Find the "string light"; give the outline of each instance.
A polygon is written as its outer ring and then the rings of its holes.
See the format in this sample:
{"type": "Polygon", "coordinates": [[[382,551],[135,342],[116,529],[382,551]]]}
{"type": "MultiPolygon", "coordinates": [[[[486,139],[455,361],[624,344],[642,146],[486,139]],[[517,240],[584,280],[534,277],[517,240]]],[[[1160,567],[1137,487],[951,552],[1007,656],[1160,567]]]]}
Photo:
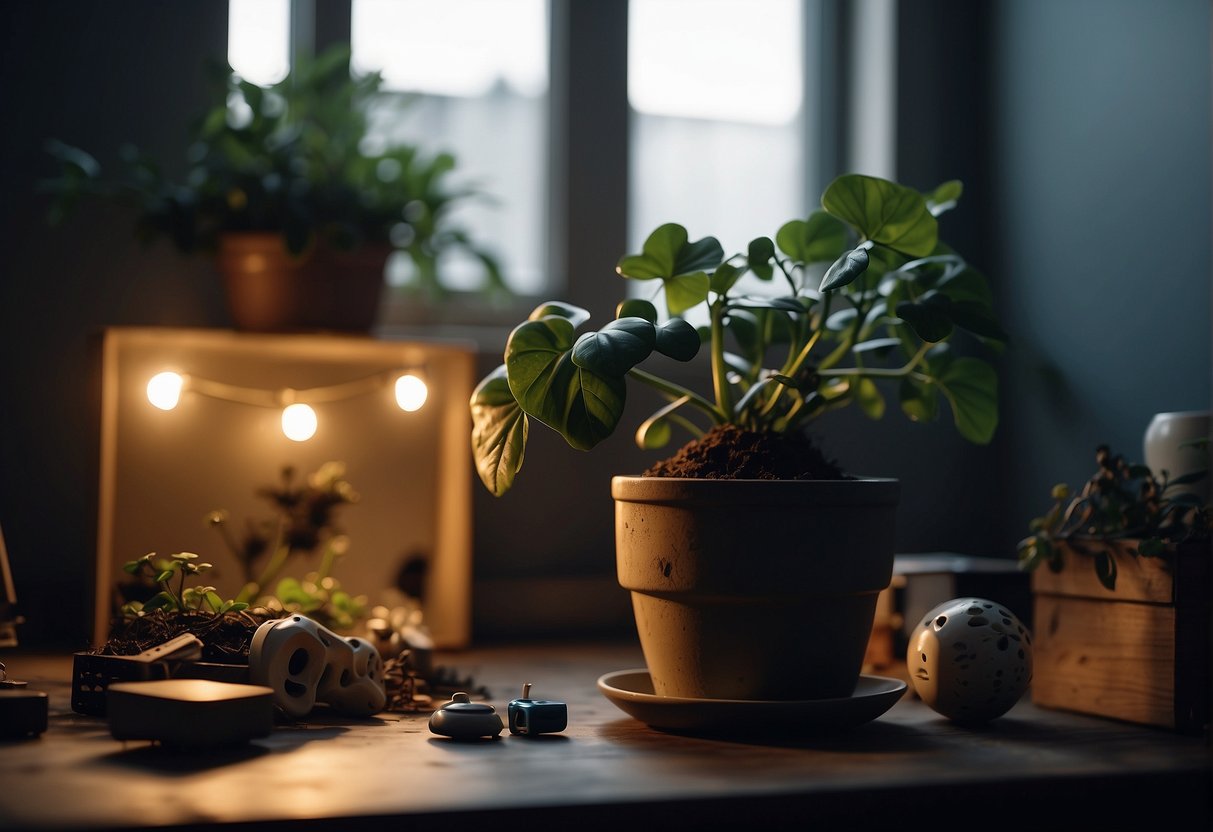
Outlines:
{"type": "Polygon", "coordinates": [[[303,442],[314,436],[318,428],[318,416],[312,405],[340,401],[394,386],[396,404],[405,412],[415,412],[425,404],[428,396],[428,387],[420,373],[391,370],[330,385],[298,390],[290,388],[271,389],[243,387],[200,377],[169,371],[158,373],[149,380],[146,390],[148,401],[158,409],[169,411],[177,407],[184,392],[191,392],[214,399],[260,407],[281,409],[281,424],[284,435],[294,441],[303,442]]]}
{"type": "Polygon", "coordinates": [[[428,390],[426,384],[419,376],[409,373],[397,378],[395,384],[395,395],[398,406],[406,412],[413,412],[419,410],[424,404],[428,396],[428,390]]]}

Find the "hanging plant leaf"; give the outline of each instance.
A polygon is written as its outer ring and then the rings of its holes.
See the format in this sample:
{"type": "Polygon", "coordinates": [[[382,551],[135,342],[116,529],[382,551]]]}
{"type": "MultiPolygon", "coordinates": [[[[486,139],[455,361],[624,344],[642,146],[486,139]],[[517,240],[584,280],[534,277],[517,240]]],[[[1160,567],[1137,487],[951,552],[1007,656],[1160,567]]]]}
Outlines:
{"type": "Polygon", "coordinates": [[[690,400],[690,396],[683,396],[669,403],[656,412],[642,423],[637,430],[635,437],[636,444],[643,449],[657,449],[665,446],[669,443],[672,433],[671,425],[668,417],[683,406],[690,400]]]}
{"type": "Polygon", "coordinates": [[[1103,549],[1094,555],[1094,564],[1096,575],[1099,581],[1106,589],[1114,591],[1117,577],[1117,565],[1109,550],[1103,549]]]}
{"type": "Polygon", "coordinates": [[[478,475],[488,490],[496,496],[501,496],[512,486],[515,476],[522,466],[529,427],[528,421],[509,388],[505,364],[501,365],[478,384],[471,397],[472,437],[473,457],[478,475]]]}
{"type": "Polygon", "coordinates": [[[991,307],[993,302],[992,293],[985,277],[975,269],[967,265],[963,269],[946,274],[936,283],[935,288],[955,302],[969,301],[978,303],[987,308],[991,307]]]}
{"type": "Polygon", "coordinates": [[[771,309],[800,314],[806,311],[806,306],[797,298],[788,296],[776,297],[765,297],[749,295],[740,295],[729,299],[729,309],[771,309]]]}
{"type": "Polygon", "coordinates": [[[607,323],[600,331],[583,333],[576,341],[572,350],[572,360],[577,366],[602,375],[621,378],[634,366],[647,358],[656,346],[656,329],[652,323],[642,318],[624,317],[607,323]]]}
{"type": "Polygon", "coordinates": [[[697,354],[701,344],[699,334],[693,326],[681,318],[673,318],[656,328],[656,350],[664,355],[679,361],[690,361],[697,354]]]}
{"type": "Polygon", "coordinates": [[[847,174],[837,178],[828,186],[822,198],[822,205],[825,210],[848,223],[865,238],[911,257],[924,257],[930,255],[935,248],[938,236],[937,222],[928,209],[925,199],[917,191],[880,178],[856,174],[847,174]]]}
{"type": "Polygon", "coordinates": [[[955,208],[963,192],[963,183],[959,180],[950,180],[937,186],[935,190],[928,194],[924,194],[928,210],[936,217],[949,210],[955,208]]]}
{"type": "Polygon", "coordinates": [[[721,295],[726,294],[735,284],[745,272],[745,269],[736,267],[726,262],[718,266],[710,278],[709,287],[711,291],[721,295]]]}
{"type": "Polygon", "coordinates": [[[951,302],[948,308],[948,315],[956,326],[982,338],[990,340],[1000,344],[1008,343],[1009,337],[990,310],[982,304],[974,301],[951,302]]]}
{"type": "Polygon", "coordinates": [[[912,422],[930,422],[937,418],[938,412],[938,391],[932,386],[907,377],[902,379],[899,388],[899,401],[902,411],[912,422]]]}
{"type": "Polygon", "coordinates": [[[854,353],[859,354],[874,353],[878,356],[885,356],[894,347],[901,346],[901,340],[897,338],[877,338],[860,342],[854,345],[850,350],[854,353]]]}
{"type": "Polygon", "coordinates": [[[658,319],[658,314],[655,306],[648,300],[633,298],[620,302],[616,309],[616,318],[633,317],[641,318],[655,324],[658,319]]]}
{"type": "Polygon", "coordinates": [[[679,314],[706,300],[710,282],[705,270],[718,268],[724,257],[724,251],[715,237],[707,237],[693,243],[689,242],[686,230],[682,225],[667,223],[654,230],[644,242],[641,254],[624,256],[617,265],[616,272],[625,277],[644,280],[661,279],[664,284],[667,306],[671,314],[679,314]]]}
{"type": "Polygon", "coordinates": [[[993,368],[982,360],[970,357],[958,357],[947,363],[945,369],[935,378],[935,382],[951,406],[956,426],[963,437],[977,444],[988,444],[992,438],[998,422],[997,399],[997,376],[993,368]]]}
{"type": "Polygon", "coordinates": [[[851,326],[858,315],[858,310],[852,306],[847,308],[840,310],[830,315],[825,324],[826,329],[833,332],[840,332],[851,326]]]}
{"type": "Polygon", "coordinates": [[[535,308],[528,317],[528,320],[535,321],[552,314],[570,321],[574,328],[578,327],[590,319],[590,313],[583,308],[559,301],[548,301],[535,308]]]}
{"type": "Polygon", "coordinates": [[[702,272],[678,275],[664,281],[666,305],[671,315],[680,315],[686,311],[704,302],[707,298],[710,285],[710,280],[706,273],[702,272]]]}
{"type": "MultiPolygon", "coordinates": [[[[922,340],[931,343],[942,341],[950,336],[953,330],[953,324],[945,305],[938,300],[934,302],[929,300],[919,302],[903,301],[897,304],[896,313],[899,318],[907,323],[922,340]]],[[[946,301],[946,297],[937,295],[942,301],[946,301]]]]}
{"type": "Polygon", "coordinates": [[[750,241],[747,252],[747,260],[749,269],[761,280],[768,281],[772,279],[774,271],[771,260],[775,255],[775,247],[771,239],[767,237],[760,237],[750,241]]]}
{"type": "Polygon", "coordinates": [[[626,399],[626,386],[622,377],[604,375],[578,366],[571,360],[575,329],[568,320],[552,316],[536,321],[529,321],[515,328],[508,339],[505,351],[505,362],[510,390],[523,411],[560,433],[572,447],[587,451],[611,434],[621,417],[626,399]]]}
{"type": "Polygon", "coordinates": [[[839,289],[852,283],[866,271],[869,265],[870,259],[867,249],[857,248],[846,253],[837,259],[824,274],[819,290],[823,292],[839,289]]]}
{"type": "Polygon", "coordinates": [[[856,401],[863,412],[870,418],[874,420],[880,420],[884,416],[886,405],[884,397],[875,383],[870,377],[860,377],[855,387],[855,395],[856,401]]]}
{"type": "Polygon", "coordinates": [[[784,224],[776,234],[775,241],[780,249],[794,261],[803,264],[834,261],[843,253],[847,243],[847,229],[844,223],[824,211],[815,211],[805,220],[793,220],[784,224]]]}

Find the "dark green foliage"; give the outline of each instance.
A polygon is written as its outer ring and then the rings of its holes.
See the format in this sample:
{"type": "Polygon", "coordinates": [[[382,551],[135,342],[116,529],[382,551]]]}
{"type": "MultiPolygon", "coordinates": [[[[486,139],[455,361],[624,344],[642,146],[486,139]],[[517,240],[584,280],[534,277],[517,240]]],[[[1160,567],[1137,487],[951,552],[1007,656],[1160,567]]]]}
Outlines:
{"type": "Polygon", "coordinates": [[[393,245],[413,262],[419,286],[436,295],[444,292],[437,270],[438,255],[447,250],[463,249],[483,264],[485,289],[506,291],[496,259],[447,218],[451,207],[480,194],[450,185],[448,180],[457,163],[448,152],[430,153],[405,142],[375,149],[367,139],[372,112],[399,100],[384,92],[378,72],[354,77],[349,70],[349,47],[340,44],[314,59],[297,64],[282,82],[263,88],[242,79],[225,63],[214,71],[213,104],[196,122],[184,156],[186,174],[179,180],[166,177],[162,164],[131,145],[122,150],[124,169],[118,177],[105,178],[97,161],[89,153],[54,139],[47,149],[59,164],[59,175],[43,184],[55,197],[49,212],[52,223],[62,220],[83,197],[100,197],[131,205],[138,211],[136,235],[145,241],[167,238],[183,253],[214,251],[223,232],[270,232],[281,234],[290,252],[299,253],[319,244],[347,251],[365,244],[393,245]]]}
{"type": "MultiPolygon", "coordinates": [[[[1187,541],[1209,539],[1211,511],[1193,494],[1176,488],[1204,479],[1206,472],[1192,473],[1170,480],[1166,472],[1157,477],[1146,465],[1129,463],[1120,455],[1113,454],[1106,445],[1096,449],[1097,470],[1075,496],[1066,484],[1056,484],[1052,490],[1053,505],[1046,514],[1030,521],[1031,535],[1020,541],[1017,548],[1021,568],[1032,570],[1045,563],[1056,572],[1063,566],[1059,541],[1126,539],[1139,541],[1134,554],[1143,557],[1164,557],[1173,552],[1176,546],[1187,541]]],[[[1098,579],[1109,590],[1115,589],[1116,575],[1115,561],[1102,551],[1095,559],[1094,565],[1098,579]]]]}

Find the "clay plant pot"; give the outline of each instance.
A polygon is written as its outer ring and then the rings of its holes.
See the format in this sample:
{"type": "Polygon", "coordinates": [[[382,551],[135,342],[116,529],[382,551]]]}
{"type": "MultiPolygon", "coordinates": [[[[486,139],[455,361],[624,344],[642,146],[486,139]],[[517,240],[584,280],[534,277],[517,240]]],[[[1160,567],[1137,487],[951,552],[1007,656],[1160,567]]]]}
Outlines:
{"type": "Polygon", "coordinates": [[[894,553],[894,521],[900,486],[896,479],[863,478],[839,481],[721,480],[617,476],[611,481],[616,510],[617,573],[620,585],[631,592],[638,634],[655,692],[661,696],[745,700],[803,700],[852,696],[860,674],[880,592],[891,584],[894,553]]]}
{"type": "Polygon", "coordinates": [[[256,332],[333,331],[347,333],[368,333],[375,323],[384,287],[384,270],[391,248],[386,245],[368,245],[348,252],[318,245],[300,255],[290,254],[278,233],[227,233],[220,238],[217,265],[222,276],[230,314],[237,330],[256,332]]]}

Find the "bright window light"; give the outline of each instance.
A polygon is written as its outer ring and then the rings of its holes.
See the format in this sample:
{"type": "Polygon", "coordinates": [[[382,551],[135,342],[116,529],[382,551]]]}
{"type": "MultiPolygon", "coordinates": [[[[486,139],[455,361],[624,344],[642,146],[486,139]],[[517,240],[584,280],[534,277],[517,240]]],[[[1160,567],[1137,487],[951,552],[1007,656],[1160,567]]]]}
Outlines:
{"type": "Polygon", "coordinates": [[[289,68],[289,20],[290,0],[229,0],[228,60],[233,68],[242,78],[258,85],[267,86],[282,80],[287,75],[289,68]]]}
{"type": "Polygon", "coordinates": [[[352,45],[354,69],[361,72],[381,70],[388,88],[439,95],[477,97],[502,84],[518,95],[532,97],[547,93],[546,0],[452,0],[352,0],[352,45]]]}
{"type": "Polygon", "coordinates": [[[631,0],[629,5],[628,92],[630,105],[640,113],[772,125],[786,124],[797,118],[803,97],[801,0],[631,0]]]}

